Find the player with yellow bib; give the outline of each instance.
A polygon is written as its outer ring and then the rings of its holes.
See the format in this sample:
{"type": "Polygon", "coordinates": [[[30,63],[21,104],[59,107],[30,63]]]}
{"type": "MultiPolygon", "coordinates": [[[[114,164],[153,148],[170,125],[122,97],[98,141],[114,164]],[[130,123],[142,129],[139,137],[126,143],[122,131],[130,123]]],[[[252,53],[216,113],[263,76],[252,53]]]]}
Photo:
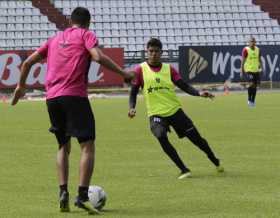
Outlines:
{"type": "Polygon", "coordinates": [[[184,112],[180,102],[175,92],[175,85],[187,93],[194,96],[199,96],[207,98],[214,98],[214,95],[206,91],[199,92],[191,86],[184,82],[181,78],[180,74],[169,64],[163,63],[161,62],[162,44],[160,40],[152,37],[147,44],[148,60],[135,67],[135,72],[136,76],[132,84],[129,100],[129,108],[128,117],[133,118],[136,114],[136,109],[135,109],[138,91],[140,87],[142,87],[147,109],[147,113],[150,120],[150,127],[153,134],[159,142],[163,150],[181,171],[178,178],[181,179],[186,178],[191,176],[191,170],[183,163],[176,150],[169,141],[167,134],[172,126],[179,138],[186,137],[207,155],[210,161],[215,165],[218,172],[223,172],[224,170],[220,163],[220,160],[215,156],[208,143],[204,138],[202,138],[192,121],[184,112]]]}
{"type": "Polygon", "coordinates": [[[261,54],[260,50],[256,45],[256,41],[254,37],[251,37],[249,42],[249,46],[245,47],[242,52],[241,73],[241,77],[245,77],[246,81],[247,79],[249,83],[248,92],[248,103],[249,107],[254,107],[255,105],[255,101],[257,90],[257,86],[260,85],[260,73],[262,70],[261,54]]]}

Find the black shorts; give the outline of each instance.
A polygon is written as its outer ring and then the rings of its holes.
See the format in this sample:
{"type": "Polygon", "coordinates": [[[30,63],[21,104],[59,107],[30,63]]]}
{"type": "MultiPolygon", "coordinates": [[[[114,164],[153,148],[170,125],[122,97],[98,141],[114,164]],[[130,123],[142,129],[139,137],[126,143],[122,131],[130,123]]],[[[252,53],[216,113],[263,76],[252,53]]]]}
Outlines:
{"type": "Polygon", "coordinates": [[[260,73],[256,73],[249,72],[245,73],[245,77],[246,81],[252,83],[257,86],[258,85],[260,84],[260,73]]]}
{"type": "Polygon", "coordinates": [[[69,141],[70,137],[76,137],[80,143],[90,140],[95,140],[95,121],[94,117],[88,98],[84,97],[74,96],[62,96],[51,99],[46,100],[50,120],[51,124],[49,131],[55,134],[58,142],[61,145],[65,144],[69,141]]]}
{"type": "Polygon", "coordinates": [[[150,127],[152,132],[154,136],[158,138],[164,136],[169,132],[170,132],[170,126],[172,126],[179,138],[182,138],[186,136],[188,132],[194,128],[194,125],[191,119],[184,113],[182,109],[179,109],[176,113],[170,116],[166,117],[162,117],[155,115],[150,117],[150,127]]]}

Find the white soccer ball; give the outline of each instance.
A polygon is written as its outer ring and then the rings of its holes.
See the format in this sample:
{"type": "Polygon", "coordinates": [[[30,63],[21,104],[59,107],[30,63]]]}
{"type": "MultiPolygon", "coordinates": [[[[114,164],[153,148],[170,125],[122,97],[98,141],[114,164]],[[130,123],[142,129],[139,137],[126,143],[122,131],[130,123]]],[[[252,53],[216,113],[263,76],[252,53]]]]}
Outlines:
{"type": "Polygon", "coordinates": [[[99,186],[95,185],[91,185],[93,186],[89,186],[88,194],[90,202],[92,203],[93,207],[97,209],[97,210],[101,210],[104,207],[106,202],[107,196],[103,188],[99,186]]]}

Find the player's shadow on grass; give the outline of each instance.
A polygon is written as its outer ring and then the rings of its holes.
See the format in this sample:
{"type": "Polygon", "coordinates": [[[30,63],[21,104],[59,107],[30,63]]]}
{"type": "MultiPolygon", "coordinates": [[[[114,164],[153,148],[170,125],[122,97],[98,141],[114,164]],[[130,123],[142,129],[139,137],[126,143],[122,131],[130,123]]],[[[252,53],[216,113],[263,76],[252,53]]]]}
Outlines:
{"type": "Polygon", "coordinates": [[[155,215],[158,217],[170,217],[170,218],[174,216],[174,211],[169,208],[165,207],[161,207],[158,211],[147,209],[147,207],[139,208],[131,208],[133,207],[127,209],[121,208],[123,209],[107,209],[104,214],[105,216],[107,212],[111,214],[107,214],[110,215],[112,215],[117,218],[126,217],[130,218],[135,217],[155,217],[155,215]]]}
{"type": "Polygon", "coordinates": [[[240,176],[236,174],[231,174],[231,172],[225,172],[221,173],[204,173],[206,174],[200,173],[195,174],[194,172],[191,178],[187,178],[184,180],[192,179],[196,180],[197,179],[208,178],[206,179],[210,178],[208,179],[214,178],[212,179],[219,178],[225,178],[236,177],[240,176]]]}
{"type": "MultiPolygon", "coordinates": [[[[148,217],[151,215],[149,211],[149,210],[138,208],[139,209],[131,208],[126,209],[122,208],[123,209],[105,209],[101,211],[101,215],[105,215],[108,214],[113,215],[117,217],[139,217],[139,215],[143,216],[144,217],[148,217]]],[[[168,209],[167,211],[163,211],[163,209],[160,213],[160,211],[157,212],[157,216],[158,214],[160,218],[161,215],[165,215],[169,213],[170,213],[170,217],[172,217],[173,212],[168,209]]]]}
{"type": "Polygon", "coordinates": [[[108,214],[109,215],[113,215],[114,213],[114,216],[119,217],[121,217],[125,215],[127,218],[128,214],[130,218],[131,217],[134,215],[139,215],[137,214],[135,214],[133,210],[131,209],[132,210],[121,208],[123,209],[115,209],[112,208],[108,209],[102,209],[100,215],[104,215],[108,214]]]}
{"type": "Polygon", "coordinates": [[[101,213],[110,213],[117,212],[120,210],[116,209],[103,209],[102,208],[101,213]]]}

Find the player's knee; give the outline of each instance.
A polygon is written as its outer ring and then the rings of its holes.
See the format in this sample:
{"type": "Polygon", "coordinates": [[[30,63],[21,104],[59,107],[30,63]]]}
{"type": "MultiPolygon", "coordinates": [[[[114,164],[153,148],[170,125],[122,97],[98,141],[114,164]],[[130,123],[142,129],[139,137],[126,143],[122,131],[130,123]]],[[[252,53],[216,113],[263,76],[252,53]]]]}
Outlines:
{"type": "Polygon", "coordinates": [[[159,140],[167,137],[167,134],[165,129],[163,128],[151,128],[151,131],[154,136],[159,140]]]}
{"type": "Polygon", "coordinates": [[[80,142],[81,151],[84,153],[91,153],[93,154],[95,150],[95,148],[94,141],[92,140],[85,140],[87,141],[80,142]]]}
{"type": "Polygon", "coordinates": [[[199,141],[199,144],[202,146],[206,145],[207,144],[208,144],[206,140],[207,139],[205,139],[201,137],[199,141]]]}
{"type": "Polygon", "coordinates": [[[196,138],[192,140],[193,144],[194,144],[199,147],[204,143],[202,142],[204,142],[202,138],[196,138]]]}

